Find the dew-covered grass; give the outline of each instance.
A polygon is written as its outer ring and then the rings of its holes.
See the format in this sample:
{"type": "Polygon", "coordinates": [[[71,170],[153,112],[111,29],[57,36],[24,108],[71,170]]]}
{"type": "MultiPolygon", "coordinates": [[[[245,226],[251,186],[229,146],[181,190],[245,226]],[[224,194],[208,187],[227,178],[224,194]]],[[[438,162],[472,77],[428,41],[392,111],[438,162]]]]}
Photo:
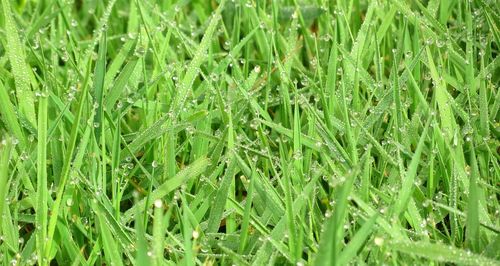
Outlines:
{"type": "Polygon", "coordinates": [[[0,0],[0,265],[426,265],[500,265],[500,177],[499,70],[500,6],[495,0],[275,0],[203,0],[183,1],[164,0],[100,1],[72,0],[0,0]]]}

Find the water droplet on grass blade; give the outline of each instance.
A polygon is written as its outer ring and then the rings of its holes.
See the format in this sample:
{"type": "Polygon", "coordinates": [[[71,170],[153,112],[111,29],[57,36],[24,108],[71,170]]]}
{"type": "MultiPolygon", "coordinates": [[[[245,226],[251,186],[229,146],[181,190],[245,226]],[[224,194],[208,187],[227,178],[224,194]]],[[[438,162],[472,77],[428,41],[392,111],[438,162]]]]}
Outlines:
{"type": "Polygon", "coordinates": [[[161,199],[158,199],[154,201],[154,206],[157,208],[161,208],[163,204],[161,199]]]}
{"type": "Polygon", "coordinates": [[[198,239],[200,235],[200,234],[197,230],[193,230],[192,235],[193,239],[198,239]]]}
{"type": "Polygon", "coordinates": [[[382,246],[384,242],[384,239],[381,237],[375,237],[374,240],[375,245],[380,246],[382,246]]]}
{"type": "Polygon", "coordinates": [[[146,53],[147,52],[145,48],[141,46],[137,47],[134,53],[135,56],[139,57],[143,57],[146,53]]]}

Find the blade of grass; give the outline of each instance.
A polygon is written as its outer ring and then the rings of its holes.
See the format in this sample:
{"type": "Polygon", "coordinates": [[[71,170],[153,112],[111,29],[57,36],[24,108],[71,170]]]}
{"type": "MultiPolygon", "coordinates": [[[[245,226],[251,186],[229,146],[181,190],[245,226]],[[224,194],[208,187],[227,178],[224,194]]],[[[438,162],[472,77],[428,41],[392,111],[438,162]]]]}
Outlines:
{"type": "Polygon", "coordinates": [[[37,196],[36,217],[37,237],[38,263],[41,265],[48,265],[49,258],[44,256],[49,256],[51,247],[46,240],[47,236],[48,205],[47,168],[47,134],[48,120],[47,116],[48,108],[48,100],[46,92],[42,92],[42,96],[38,100],[38,125],[37,127],[38,131],[37,141],[38,139],[37,148],[37,196]]]}
{"type": "Polygon", "coordinates": [[[16,92],[19,108],[28,121],[30,123],[34,126],[36,125],[35,102],[34,95],[30,86],[30,80],[29,78],[31,70],[26,61],[24,49],[19,36],[17,27],[14,19],[13,12],[10,5],[9,0],[2,0],[2,6],[6,38],[6,53],[10,61],[14,78],[16,88],[16,92]]]}
{"type": "Polygon", "coordinates": [[[394,204],[394,216],[397,217],[405,210],[412,193],[415,179],[417,175],[417,171],[418,167],[421,162],[421,155],[424,148],[424,144],[427,137],[427,132],[432,119],[432,117],[429,117],[424,128],[418,143],[417,147],[404,176],[401,187],[401,191],[400,191],[396,200],[394,204]]]}
{"type": "Polygon", "coordinates": [[[406,254],[420,256],[434,261],[452,263],[464,265],[498,265],[498,262],[489,258],[447,245],[435,243],[431,243],[419,241],[412,242],[408,241],[396,241],[391,243],[390,242],[390,247],[394,250],[405,253],[406,254]]]}
{"type": "Polygon", "coordinates": [[[43,240],[46,244],[47,249],[45,250],[43,255],[39,255],[39,260],[45,260],[43,265],[47,264],[50,260],[49,255],[55,229],[64,192],[66,183],[70,173],[72,161],[79,129],[81,119],[86,102],[87,94],[89,90],[88,87],[88,83],[90,75],[90,67],[88,67],[85,79],[83,83],[83,88],[78,102],[77,113],[71,129],[71,132],[69,140],[70,141],[66,151],[66,157],[61,174],[60,183],[58,187],[56,199],[51,209],[51,215],[49,219],[47,233],[47,241],[44,237],[43,240]]]}
{"type": "MultiPolygon", "coordinates": [[[[3,139],[0,145],[0,215],[3,215],[5,207],[8,207],[7,202],[4,200],[7,198],[7,194],[9,190],[9,162],[11,158],[11,149],[12,149],[10,140],[3,139]]],[[[0,219],[0,230],[2,230],[1,235],[5,233],[2,229],[4,228],[2,224],[3,219],[0,219]]]]}
{"type": "Polygon", "coordinates": [[[375,214],[365,221],[361,228],[359,229],[351,240],[341,252],[338,258],[338,265],[346,265],[355,257],[362,246],[370,235],[373,228],[375,224],[378,214],[375,214]]]}
{"type": "Polygon", "coordinates": [[[23,149],[27,147],[27,140],[22,130],[16,115],[15,111],[14,106],[10,100],[9,96],[6,89],[0,80],[0,113],[9,131],[19,140],[20,144],[23,149]]]}

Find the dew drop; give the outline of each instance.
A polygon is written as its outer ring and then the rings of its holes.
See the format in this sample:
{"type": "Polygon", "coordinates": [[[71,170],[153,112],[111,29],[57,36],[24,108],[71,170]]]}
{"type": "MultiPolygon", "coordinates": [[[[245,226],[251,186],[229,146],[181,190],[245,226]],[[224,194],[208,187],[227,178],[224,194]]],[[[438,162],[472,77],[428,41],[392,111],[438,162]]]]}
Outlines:
{"type": "Polygon", "coordinates": [[[193,230],[192,235],[193,239],[198,239],[200,235],[200,234],[197,230],[193,230]]]}
{"type": "Polygon", "coordinates": [[[381,237],[375,237],[374,240],[375,245],[380,246],[382,246],[384,242],[384,239],[381,237]]]}
{"type": "Polygon", "coordinates": [[[163,204],[162,205],[162,200],[160,199],[158,199],[154,201],[154,206],[157,208],[161,208],[163,204]]]}
{"type": "Polygon", "coordinates": [[[66,201],[66,205],[69,207],[73,206],[73,199],[72,198],[68,198],[66,201]]]}

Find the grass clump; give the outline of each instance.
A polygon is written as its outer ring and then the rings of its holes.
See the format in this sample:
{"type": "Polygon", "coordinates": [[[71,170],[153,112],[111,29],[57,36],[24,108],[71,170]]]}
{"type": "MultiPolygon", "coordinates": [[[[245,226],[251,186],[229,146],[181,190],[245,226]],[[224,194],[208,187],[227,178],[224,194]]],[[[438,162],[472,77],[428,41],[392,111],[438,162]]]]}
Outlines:
{"type": "Polygon", "coordinates": [[[343,1],[117,1],[1,0],[0,37],[0,260],[2,265],[264,265],[268,264],[309,265],[380,264],[403,265],[500,265],[499,146],[499,8],[494,1],[481,0],[343,1]]]}

